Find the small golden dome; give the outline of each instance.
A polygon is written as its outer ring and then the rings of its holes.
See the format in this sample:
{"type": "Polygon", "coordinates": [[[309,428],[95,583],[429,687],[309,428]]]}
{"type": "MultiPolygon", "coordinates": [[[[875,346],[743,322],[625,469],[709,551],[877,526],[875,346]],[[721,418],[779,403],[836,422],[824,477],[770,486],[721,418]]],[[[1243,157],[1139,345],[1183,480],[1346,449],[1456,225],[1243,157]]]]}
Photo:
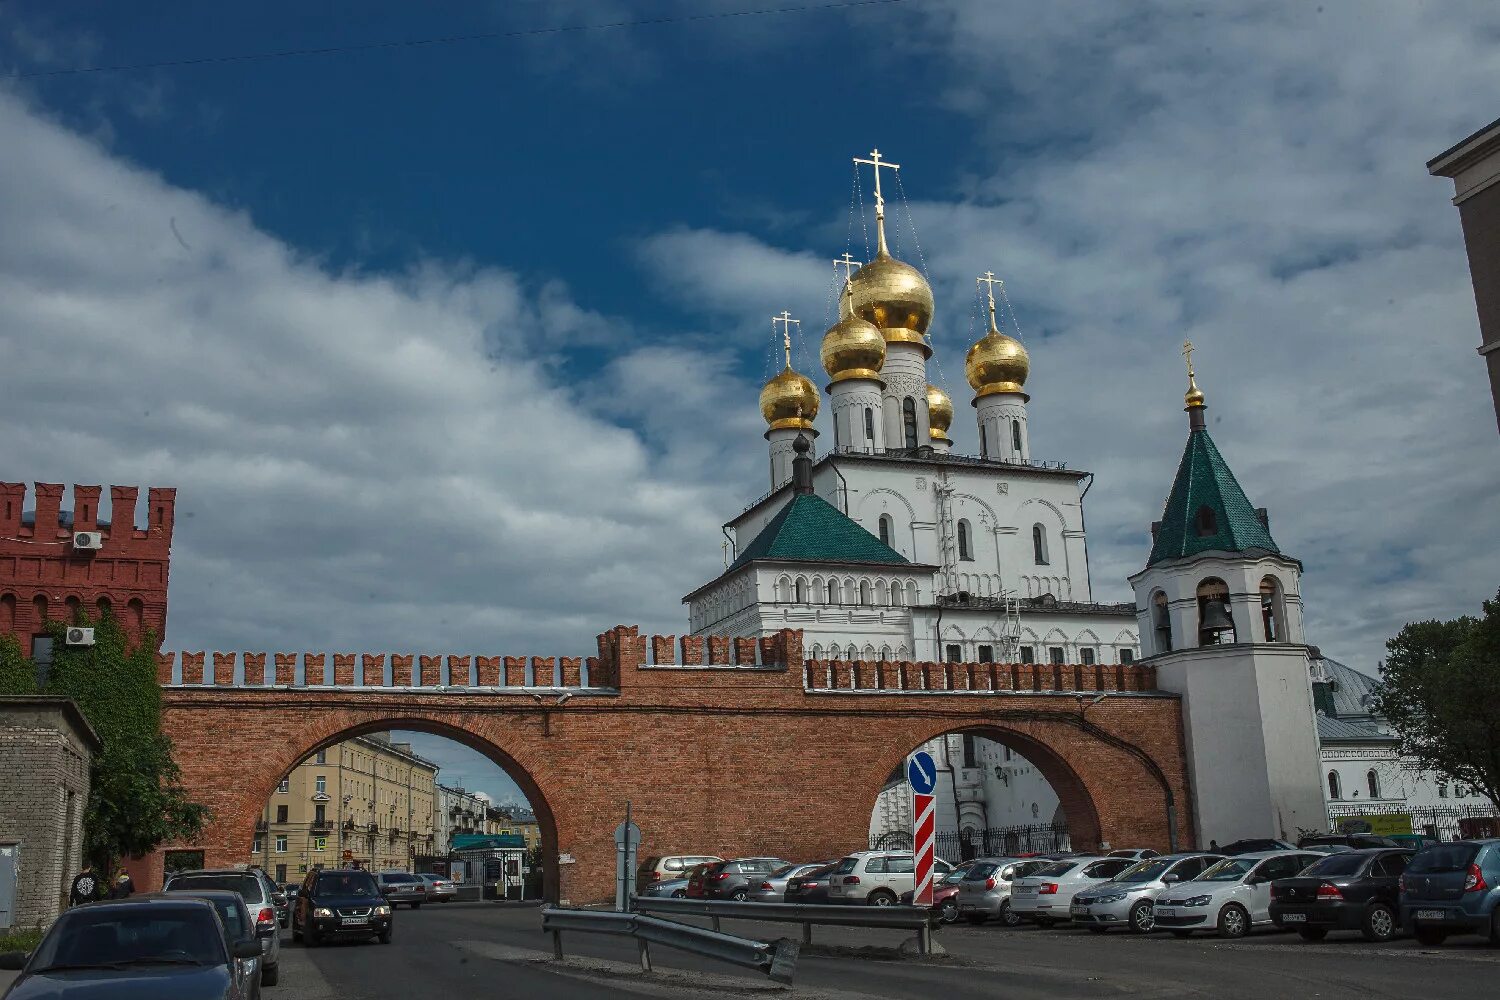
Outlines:
{"type": "Polygon", "coordinates": [[[1029,357],[1023,345],[1017,340],[999,331],[992,322],[988,333],[972,346],[967,353],[965,367],[967,380],[976,393],[976,398],[999,393],[1021,393],[1029,371],[1029,357]]]}
{"type": "Polygon", "coordinates": [[[855,314],[879,328],[887,343],[906,342],[918,344],[929,357],[932,352],[924,337],[932,319],[934,303],[930,286],[917,269],[891,256],[882,249],[873,260],[858,270],[850,280],[851,303],[855,314]]]}
{"type": "Polygon", "coordinates": [[[951,425],[953,417],[953,406],[948,394],[936,386],[929,384],[926,390],[927,405],[929,414],[930,433],[931,439],[948,441],[947,432],[951,425]]]}
{"type": "Polygon", "coordinates": [[[821,359],[824,368],[833,383],[856,378],[879,379],[879,372],[885,360],[886,342],[879,328],[866,320],[854,315],[847,305],[850,299],[846,282],[846,294],[841,295],[840,311],[841,319],[825,333],[821,346],[821,359]]]}
{"type": "Polygon", "coordinates": [[[1194,373],[1190,370],[1189,374],[1190,382],[1189,388],[1184,397],[1186,408],[1200,408],[1205,406],[1205,397],[1203,392],[1196,384],[1194,373]]]}
{"type": "Polygon", "coordinates": [[[820,397],[816,386],[807,378],[787,367],[767,382],[760,395],[761,413],[771,429],[813,429],[813,421],[819,411],[820,397]]]}

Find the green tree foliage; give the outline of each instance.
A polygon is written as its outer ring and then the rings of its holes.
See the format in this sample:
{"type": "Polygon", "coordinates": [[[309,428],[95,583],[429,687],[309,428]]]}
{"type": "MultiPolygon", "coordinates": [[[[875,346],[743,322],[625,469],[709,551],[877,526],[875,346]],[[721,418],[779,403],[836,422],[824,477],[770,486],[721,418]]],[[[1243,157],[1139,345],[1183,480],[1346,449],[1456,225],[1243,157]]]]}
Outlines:
{"type": "MultiPolygon", "coordinates": [[[[97,864],[107,865],[124,856],[149,853],[165,841],[194,838],[208,815],[205,807],[192,803],[179,783],[180,773],[173,758],[170,740],[161,732],[162,696],[156,675],[155,638],[149,635],[132,648],[117,619],[106,612],[95,622],[81,615],[76,623],[95,627],[95,645],[70,647],[64,644],[66,624],[49,621],[44,630],[53,638],[53,659],[41,692],[73,698],[104,744],[93,763],[90,795],[85,816],[85,854],[97,864]]],[[[13,641],[0,639],[0,687],[10,693],[37,693],[35,666],[13,641]]]]}
{"type": "Polygon", "coordinates": [[[1428,621],[1409,624],[1387,644],[1388,653],[1375,708],[1402,742],[1403,753],[1441,776],[1481,790],[1493,803],[1500,807],[1500,596],[1485,602],[1483,618],[1466,616],[1450,621],[1428,621]]]}

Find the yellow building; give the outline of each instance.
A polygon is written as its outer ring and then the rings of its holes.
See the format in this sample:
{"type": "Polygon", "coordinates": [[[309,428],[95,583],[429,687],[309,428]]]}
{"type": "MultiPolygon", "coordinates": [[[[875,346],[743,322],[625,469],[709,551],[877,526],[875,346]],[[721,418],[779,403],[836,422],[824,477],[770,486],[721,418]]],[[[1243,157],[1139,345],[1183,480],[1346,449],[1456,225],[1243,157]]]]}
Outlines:
{"type": "Polygon", "coordinates": [[[413,869],[416,856],[432,854],[437,766],[413,753],[409,744],[391,742],[388,734],[378,733],[356,738],[327,748],[293,768],[271,796],[256,829],[250,863],[260,865],[279,883],[296,881],[311,868],[357,864],[370,870],[413,869]]]}
{"type": "Polygon", "coordinates": [[[489,807],[486,818],[486,832],[492,834],[509,835],[513,834],[522,836],[528,849],[533,849],[540,845],[539,825],[533,815],[516,807],[489,807]]]}

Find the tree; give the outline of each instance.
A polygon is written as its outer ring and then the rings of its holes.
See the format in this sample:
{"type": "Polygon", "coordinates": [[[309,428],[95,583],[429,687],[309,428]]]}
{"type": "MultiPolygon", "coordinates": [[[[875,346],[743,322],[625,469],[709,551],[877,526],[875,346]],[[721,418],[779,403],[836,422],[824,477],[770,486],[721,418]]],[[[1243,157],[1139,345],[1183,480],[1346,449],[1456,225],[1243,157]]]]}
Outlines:
{"type": "Polygon", "coordinates": [[[35,664],[23,656],[14,640],[0,636],[0,691],[7,693],[43,693],[72,697],[103,744],[93,761],[90,793],[84,818],[84,853],[94,863],[107,866],[123,856],[144,854],[171,840],[195,838],[208,815],[205,807],[191,802],[179,782],[180,773],[172,756],[171,742],[161,731],[162,697],[156,674],[154,637],[149,634],[132,647],[118,621],[106,610],[96,622],[80,614],[74,624],[94,626],[94,646],[66,646],[64,640],[66,624],[49,621],[44,628],[53,640],[53,660],[44,686],[38,690],[35,664]]]}
{"type": "Polygon", "coordinates": [[[1375,711],[1387,721],[1402,744],[1402,751],[1423,768],[1481,791],[1500,809],[1500,596],[1484,602],[1482,619],[1465,616],[1454,620],[1411,623],[1387,643],[1388,656],[1382,668],[1382,684],[1376,697],[1375,711]]]}

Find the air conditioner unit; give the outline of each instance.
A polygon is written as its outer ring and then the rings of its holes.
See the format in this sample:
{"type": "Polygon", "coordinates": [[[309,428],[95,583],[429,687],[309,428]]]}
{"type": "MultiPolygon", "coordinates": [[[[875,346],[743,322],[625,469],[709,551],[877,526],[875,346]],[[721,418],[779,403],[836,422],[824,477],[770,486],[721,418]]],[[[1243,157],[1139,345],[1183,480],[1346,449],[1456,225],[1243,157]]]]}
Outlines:
{"type": "Polygon", "coordinates": [[[93,646],[95,641],[93,628],[75,627],[68,627],[65,638],[65,646],[93,646]]]}
{"type": "Polygon", "coordinates": [[[101,532],[85,531],[73,533],[73,549],[78,550],[100,550],[103,546],[103,538],[101,532]]]}

